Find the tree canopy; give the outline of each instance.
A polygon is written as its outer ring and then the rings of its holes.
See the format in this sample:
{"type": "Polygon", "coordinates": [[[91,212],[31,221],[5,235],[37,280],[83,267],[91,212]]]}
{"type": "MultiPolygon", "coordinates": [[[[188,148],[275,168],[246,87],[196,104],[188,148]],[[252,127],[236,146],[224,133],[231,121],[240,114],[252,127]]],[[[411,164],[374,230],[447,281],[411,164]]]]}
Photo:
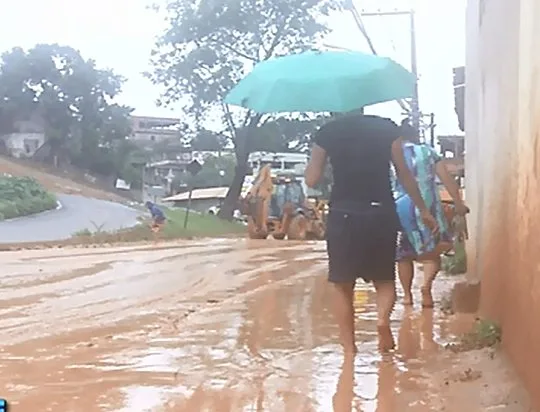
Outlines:
{"type": "Polygon", "coordinates": [[[113,164],[121,158],[127,161],[126,149],[134,150],[132,146],[125,143],[125,138],[131,133],[130,115],[132,108],[113,103],[120,92],[124,79],[110,70],[98,69],[94,60],[85,60],[78,51],[70,47],[53,44],[40,44],[27,51],[17,47],[1,55],[0,64],[0,135],[16,132],[18,122],[32,119],[41,125],[46,138],[47,153],[44,158],[52,162],[67,161],[89,171],[121,175],[126,164],[113,164]]]}
{"type": "Polygon", "coordinates": [[[260,149],[264,134],[255,130],[269,120],[252,112],[234,113],[222,102],[225,95],[247,72],[252,65],[276,56],[294,53],[316,48],[318,41],[329,31],[323,19],[332,11],[340,8],[341,0],[238,0],[233,2],[225,0],[201,0],[193,3],[180,0],[167,0],[166,8],[168,27],[159,40],[152,57],[153,71],[149,76],[154,83],[162,85],[164,89],[161,103],[166,105],[176,102],[182,103],[196,125],[203,124],[211,119],[223,125],[223,133],[227,135],[234,147],[237,161],[235,175],[228,194],[220,213],[226,217],[231,217],[247,170],[247,160],[250,152],[260,149]]]}
{"type": "Polygon", "coordinates": [[[219,157],[215,156],[210,156],[205,159],[202,169],[197,175],[189,178],[189,184],[196,188],[219,187],[225,187],[230,185],[234,177],[235,165],[235,159],[231,156],[224,155],[219,157]]]}
{"type": "Polygon", "coordinates": [[[192,150],[201,151],[208,151],[219,152],[226,148],[229,144],[229,140],[227,136],[204,128],[200,128],[194,135],[190,140],[190,145],[192,150]]]}

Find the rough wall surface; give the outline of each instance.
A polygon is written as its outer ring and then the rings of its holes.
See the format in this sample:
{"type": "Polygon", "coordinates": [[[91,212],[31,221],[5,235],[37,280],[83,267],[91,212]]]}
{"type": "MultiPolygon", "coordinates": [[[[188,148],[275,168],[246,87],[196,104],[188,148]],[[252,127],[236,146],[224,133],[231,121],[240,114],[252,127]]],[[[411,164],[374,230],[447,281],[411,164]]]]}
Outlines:
{"type": "Polygon", "coordinates": [[[470,280],[481,279],[481,308],[485,315],[500,322],[503,328],[504,345],[540,410],[540,308],[540,57],[540,0],[469,0],[467,11],[466,168],[467,200],[472,210],[469,222],[470,240],[468,246],[470,280]]]}

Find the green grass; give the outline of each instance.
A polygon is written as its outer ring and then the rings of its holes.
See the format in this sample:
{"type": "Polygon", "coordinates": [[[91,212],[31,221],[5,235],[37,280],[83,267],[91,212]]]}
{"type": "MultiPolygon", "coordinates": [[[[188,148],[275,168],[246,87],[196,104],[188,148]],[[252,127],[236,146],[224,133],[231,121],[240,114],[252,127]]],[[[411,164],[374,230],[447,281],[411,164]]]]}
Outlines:
{"type": "MultiPolygon", "coordinates": [[[[171,209],[163,208],[167,220],[162,231],[158,235],[159,239],[174,239],[204,237],[221,237],[235,235],[243,235],[246,231],[246,227],[239,223],[226,221],[212,215],[206,214],[200,214],[191,212],[189,215],[187,228],[184,230],[184,219],[186,214],[185,210],[179,209],[171,209]]],[[[123,229],[113,232],[104,231],[99,227],[94,227],[81,230],[73,234],[73,239],[81,243],[117,243],[155,240],[155,235],[150,229],[151,220],[147,215],[142,220],[142,224],[132,228],[123,229]]]]}
{"type": "Polygon", "coordinates": [[[246,227],[239,223],[226,221],[209,214],[202,214],[190,212],[186,229],[184,229],[184,220],[186,215],[186,211],[182,209],[164,209],[167,221],[163,230],[162,234],[166,237],[170,236],[175,237],[193,236],[200,237],[213,237],[234,234],[238,234],[246,232],[246,227]]]}
{"type": "Polygon", "coordinates": [[[470,332],[462,336],[458,342],[447,345],[447,348],[456,352],[461,352],[490,347],[496,347],[501,343],[502,337],[502,331],[500,326],[496,322],[486,319],[478,319],[470,332]]]}
{"type": "Polygon", "coordinates": [[[454,246],[454,254],[451,256],[443,256],[442,261],[442,268],[444,272],[455,275],[462,274],[466,273],[467,268],[467,264],[466,251],[464,242],[456,242],[454,246]]]}

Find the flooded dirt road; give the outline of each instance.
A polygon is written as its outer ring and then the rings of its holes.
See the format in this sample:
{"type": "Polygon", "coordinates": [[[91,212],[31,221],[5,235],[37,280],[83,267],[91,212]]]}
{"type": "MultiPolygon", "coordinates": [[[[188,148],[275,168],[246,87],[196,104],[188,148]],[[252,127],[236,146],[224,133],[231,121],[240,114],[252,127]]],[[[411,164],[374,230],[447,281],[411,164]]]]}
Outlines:
{"type": "MultiPolygon", "coordinates": [[[[286,412],[373,411],[384,412],[423,411],[495,411],[524,412],[532,409],[503,356],[486,350],[455,354],[443,349],[471,320],[447,318],[437,310],[403,310],[398,303],[392,322],[399,348],[393,353],[382,357],[377,353],[374,297],[368,285],[359,285],[357,300],[357,336],[360,352],[353,361],[344,361],[336,341],[337,331],[331,316],[325,278],[326,265],[324,243],[258,242],[230,239],[145,246],[7,252],[0,254],[0,327],[2,334],[0,373],[0,395],[12,403],[12,411],[92,412],[97,411],[199,411],[220,412],[267,411],[286,412]]],[[[436,297],[452,284],[440,279],[436,297]]]]}

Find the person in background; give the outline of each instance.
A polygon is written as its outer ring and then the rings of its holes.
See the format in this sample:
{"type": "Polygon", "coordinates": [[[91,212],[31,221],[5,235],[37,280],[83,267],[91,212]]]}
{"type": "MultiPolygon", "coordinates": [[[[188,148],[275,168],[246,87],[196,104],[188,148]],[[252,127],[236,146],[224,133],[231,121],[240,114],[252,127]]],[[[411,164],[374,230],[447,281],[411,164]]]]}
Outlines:
{"type": "Polygon", "coordinates": [[[157,234],[159,232],[160,232],[165,223],[166,219],[164,214],[162,210],[158,206],[148,200],[145,205],[150,212],[153,221],[151,227],[152,231],[157,234]]]}
{"type": "Polygon", "coordinates": [[[404,305],[413,305],[412,286],[414,275],[414,260],[423,262],[424,281],[421,290],[423,308],[433,308],[432,286],[435,278],[441,267],[441,260],[440,255],[450,250],[453,245],[453,234],[451,230],[452,214],[465,215],[470,211],[462,200],[458,184],[448,171],[443,158],[429,145],[420,143],[417,132],[405,119],[400,126],[400,133],[403,138],[401,144],[408,169],[415,177],[424,202],[432,215],[436,218],[439,231],[435,237],[430,228],[424,222],[419,212],[415,207],[415,203],[397,178],[394,183],[394,189],[396,193],[396,206],[402,229],[399,235],[396,256],[400,281],[404,291],[404,305]],[[440,198],[439,188],[437,182],[437,176],[446,188],[454,203],[452,213],[446,213],[440,198]]]}
{"type": "Polygon", "coordinates": [[[395,250],[399,224],[391,186],[389,162],[394,164],[398,177],[418,207],[423,222],[433,230],[437,231],[436,221],[424,203],[415,180],[405,162],[399,127],[390,119],[353,112],[341,116],[323,125],[314,136],[311,156],[305,171],[305,183],[312,188],[322,179],[328,158],[332,168],[333,178],[326,232],[329,267],[328,279],[331,284],[334,295],[332,301],[334,314],[339,327],[341,342],[347,355],[356,353],[354,329],[354,290],[357,279],[362,278],[367,282],[373,282],[376,292],[378,319],[379,347],[382,352],[394,348],[394,341],[390,327],[390,318],[395,301],[395,250]]]}

